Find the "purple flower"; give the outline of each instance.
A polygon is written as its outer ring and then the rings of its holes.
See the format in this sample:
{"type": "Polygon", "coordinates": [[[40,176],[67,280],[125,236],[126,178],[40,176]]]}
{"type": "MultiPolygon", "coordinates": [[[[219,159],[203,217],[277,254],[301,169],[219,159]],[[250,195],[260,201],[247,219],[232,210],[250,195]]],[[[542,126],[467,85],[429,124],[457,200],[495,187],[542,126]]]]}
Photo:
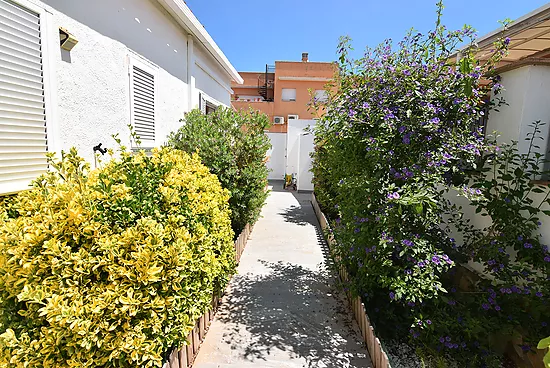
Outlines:
{"type": "Polygon", "coordinates": [[[388,199],[399,199],[400,197],[399,193],[397,192],[392,192],[394,193],[389,193],[387,196],[388,199]]]}
{"type": "Polygon", "coordinates": [[[440,263],[440,258],[436,255],[435,254],[432,258],[432,262],[439,265],[440,263]]]}
{"type": "Polygon", "coordinates": [[[354,231],[354,233],[359,233],[360,232],[360,228],[355,228],[354,231]]]}
{"type": "Polygon", "coordinates": [[[425,267],[426,265],[427,264],[423,261],[419,261],[421,262],[418,262],[418,266],[421,268],[425,267]]]}
{"type": "Polygon", "coordinates": [[[404,70],[403,73],[404,75],[409,76],[411,75],[411,72],[408,70],[404,70]]]}
{"type": "Polygon", "coordinates": [[[542,298],[543,295],[542,292],[536,292],[535,295],[540,298],[542,298]]]}
{"type": "Polygon", "coordinates": [[[545,256],[544,259],[545,262],[550,262],[550,256],[545,256]]]}
{"type": "Polygon", "coordinates": [[[432,323],[432,321],[428,319],[427,321],[426,319],[426,323],[429,325],[433,324],[432,323]]]}
{"type": "Polygon", "coordinates": [[[406,128],[405,126],[401,126],[400,128],[399,126],[399,130],[398,128],[399,133],[404,133],[406,129],[406,128]]]}
{"type": "Polygon", "coordinates": [[[392,299],[395,299],[395,293],[394,292],[390,292],[389,294],[390,298],[390,299],[394,300],[392,299]]]}
{"type": "Polygon", "coordinates": [[[411,240],[405,239],[401,241],[403,242],[402,243],[405,245],[410,247],[414,245],[414,244],[411,240]]]}
{"type": "Polygon", "coordinates": [[[490,309],[490,305],[486,303],[484,303],[483,302],[482,307],[484,310],[488,310],[490,309]]]}
{"type": "Polygon", "coordinates": [[[501,307],[497,305],[493,308],[497,311],[500,311],[501,309],[501,307]]]}
{"type": "Polygon", "coordinates": [[[524,248],[529,249],[533,247],[531,243],[524,243],[524,248]]]}
{"type": "Polygon", "coordinates": [[[439,341],[441,342],[439,343],[444,343],[445,342],[445,338],[444,337],[440,337],[439,341]]]}

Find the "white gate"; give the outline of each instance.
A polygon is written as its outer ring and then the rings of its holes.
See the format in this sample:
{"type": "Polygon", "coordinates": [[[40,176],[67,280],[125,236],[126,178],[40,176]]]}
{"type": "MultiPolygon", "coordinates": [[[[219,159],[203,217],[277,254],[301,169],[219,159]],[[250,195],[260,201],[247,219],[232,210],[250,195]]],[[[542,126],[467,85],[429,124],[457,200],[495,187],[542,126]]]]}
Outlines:
{"type": "Polygon", "coordinates": [[[268,177],[270,179],[283,180],[285,173],[286,151],[287,138],[287,134],[283,133],[267,133],[268,137],[270,138],[272,147],[267,154],[268,157],[267,166],[270,171],[268,177]]]}

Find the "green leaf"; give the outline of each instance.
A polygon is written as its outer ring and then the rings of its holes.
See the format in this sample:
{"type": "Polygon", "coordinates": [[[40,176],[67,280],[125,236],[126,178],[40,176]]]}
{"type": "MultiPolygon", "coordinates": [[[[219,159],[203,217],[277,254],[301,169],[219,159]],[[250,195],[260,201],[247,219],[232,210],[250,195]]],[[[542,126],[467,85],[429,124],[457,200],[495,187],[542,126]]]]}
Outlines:
{"type": "Polygon", "coordinates": [[[550,346],[550,336],[539,341],[538,346],[537,344],[537,349],[542,349],[549,348],[550,346]]]}

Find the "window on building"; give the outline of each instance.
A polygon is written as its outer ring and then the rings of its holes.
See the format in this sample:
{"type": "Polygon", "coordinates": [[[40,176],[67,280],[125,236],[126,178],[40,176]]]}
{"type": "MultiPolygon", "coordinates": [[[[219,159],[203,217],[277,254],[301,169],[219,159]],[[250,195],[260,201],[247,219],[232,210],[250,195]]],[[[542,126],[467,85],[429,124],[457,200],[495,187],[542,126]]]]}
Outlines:
{"type": "Polygon", "coordinates": [[[48,170],[45,154],[48,149],[46,122],[44,77],[41,32],[41,15],[11,1],[0,0],[0,195],[27,189],[31,181],[48,170]]]}
{"type": "Polygon", "coordinates": [[[216,111],[219,106],[219,102],[213,102],[216,101],[204,93],[200,92],[199,93],[199,108],[202,113],[207,115],[212,113],[216,111]]]}
{"type": "Polygon", "coordinates": [[[156,82],[155,71],[153,67],[134,59],[131,59],[131,119],[134,130],[141,142],[141,147],[151,147],[155,145],[156,129],[155,125],[156,121],[156,108],[155,104],[156,100],[155,83],[156,82]]]}
{"type": "Polygon", "coordinates": [[[282,101],[296,101],[296,89],[289,89],[283,88],[282,91],[282,101]]]}
{"type": "Polygon", "coordinates": [[[315,100],[318,102],[325,102],[328,100],[328,96],[327,91],[323,90],[316,90],[315,93],[315,100]]]}

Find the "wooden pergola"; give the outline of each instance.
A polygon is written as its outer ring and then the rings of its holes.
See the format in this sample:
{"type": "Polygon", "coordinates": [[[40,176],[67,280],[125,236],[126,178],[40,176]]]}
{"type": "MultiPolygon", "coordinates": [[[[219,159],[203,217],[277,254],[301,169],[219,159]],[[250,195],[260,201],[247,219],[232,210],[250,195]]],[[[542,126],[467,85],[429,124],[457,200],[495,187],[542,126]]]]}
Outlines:
{"type": "MultiPolygon", "coordinates": [[[[527,65],[550,65],[550,3],[549,3],[522,17],[509,24],[506,29],[502,28],[496,30],[476,40],[476,55],[478,60],[487,60],[494,52],[494,42],[501,38],[510,38],[508,54],[501,60],[497,66],[497,72],[501,73],[527,65]]],[[[473,46],[467,46],[464,50],[473,46]]]]}

